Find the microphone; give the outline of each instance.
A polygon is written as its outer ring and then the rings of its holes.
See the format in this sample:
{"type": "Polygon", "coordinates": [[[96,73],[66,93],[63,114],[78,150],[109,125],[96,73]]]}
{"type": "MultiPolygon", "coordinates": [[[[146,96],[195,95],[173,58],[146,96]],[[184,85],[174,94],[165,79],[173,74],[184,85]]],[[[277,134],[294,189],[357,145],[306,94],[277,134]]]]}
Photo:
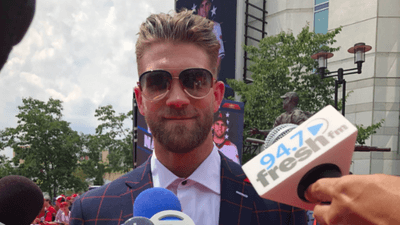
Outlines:
{"type": "Polygon", "coordinates": [[[150,219],[143,217],[134,217],[129,219],[122,225],[154,225],[154,224],[150,219]]]}
{"type": "Polygon", "coordinates": [[[262,152],[242,166],[242,168],[249,180],[259,195],[263,198],[305,209],[312,210],[316,204],[308,202],[304,195],[309,185],[321,178],[330,177],[339,177],[349,172],[357,135],[357,128],[352,124],[335,109],[331,106],[327,106],[298,126],[284,124],[273,129],[268,136],[262,152]]]}
{"type": "Polygon", "coordinates": [[[22,176],[10,175],[0,179],[0,224],[2,223],[6,225],[16,224],[21,225],[29,225],[36,217],[42,209],[44,200],[42,192],[38,186],[34,182],[27,178],[22,176]]]}
{"type": "Polygon", "coordinates": [[[142,192],[136,197],[135,202],[133,208],[133,215],[134,217],[126,221],[124,225],[168,225],[195,225],[192,219],[181,211],[181,205],[178,199],[174,193],[164,188],[154,187],[155,188],[150,188],[142,192]]]}
{"type": "Polygon", "coordinates": [[[35,10],[35,0],[2,0],[0,3],[0,40],[2,44],[0,51],[0,70],[6,62],[11,51],[13,46],[18,44],[26,33],[33,19],[34,14],[35,10]]]}

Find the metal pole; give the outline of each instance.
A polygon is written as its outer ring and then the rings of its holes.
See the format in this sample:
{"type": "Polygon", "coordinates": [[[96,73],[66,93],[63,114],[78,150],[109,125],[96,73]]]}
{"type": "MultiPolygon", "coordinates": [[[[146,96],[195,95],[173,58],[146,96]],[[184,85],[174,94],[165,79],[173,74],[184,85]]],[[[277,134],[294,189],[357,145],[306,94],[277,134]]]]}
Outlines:
{"type": "MultiPolygon", "coordinates": [[[[247,77],[247,51],[244,51],[244,69],[243,80],[246,81],[247,77]]],[[[247,32],[248,34],[247,30],[248,18],[247,14],[246,14],[245,19],[245,43],[243,43],[247,46],[248,42],[247,44],[247,32]]],[[[246,11],[244,12],[247,13],[248,13],[249,9],[248,1],[245,1],[246,7],[246,11]]]]}
{"type": "Polygon", "coordinates": [[[265,25],[264,21],[265,23],[265,19],[266,15],[265,17],[266,5],[266,0],[264,0],[263,3],[263,16],[262,21],[263,19],[262,26],[263,26],[262,29],[262,38],[266,37],[265,36],[265,25]]]}
{"type": "Polygon", "coordinates": [[[346,86],[346,82],[343,78],[342,91],[342,115],[345,116],[345,102],[346,86]]]}
{"type": "Polygon", "coordinates": [[[338,103],[338,82],[339,81],[335,80],[335,109],[338,109],[337,105],[338,103]]]}

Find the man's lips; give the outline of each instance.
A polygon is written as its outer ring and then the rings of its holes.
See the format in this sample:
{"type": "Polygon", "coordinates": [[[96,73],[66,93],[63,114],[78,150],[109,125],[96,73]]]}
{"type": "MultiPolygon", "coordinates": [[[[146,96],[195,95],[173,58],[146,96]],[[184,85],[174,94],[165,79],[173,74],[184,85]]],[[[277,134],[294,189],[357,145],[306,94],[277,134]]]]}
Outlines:
{"type": "Polygon", "coordinates": [[[167,120],[188,120],[196,118],[194,116],[192,117],[163,117],[167,120]]]}

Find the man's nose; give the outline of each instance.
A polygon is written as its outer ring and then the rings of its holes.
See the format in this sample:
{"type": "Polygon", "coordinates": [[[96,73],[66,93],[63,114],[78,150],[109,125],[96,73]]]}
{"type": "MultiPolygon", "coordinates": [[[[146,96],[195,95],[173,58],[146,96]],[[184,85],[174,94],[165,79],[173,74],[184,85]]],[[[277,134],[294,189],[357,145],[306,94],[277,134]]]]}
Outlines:
{"type": "Polygon", "coordinates": [[[166,102],[167,106],[172,106],[177,108],[181,108],[189,104],[190,102],[190,100],[185,92],[178,79],[172,79],[171,89],[170,90],[167,96],[167,100],[166,102]]]}

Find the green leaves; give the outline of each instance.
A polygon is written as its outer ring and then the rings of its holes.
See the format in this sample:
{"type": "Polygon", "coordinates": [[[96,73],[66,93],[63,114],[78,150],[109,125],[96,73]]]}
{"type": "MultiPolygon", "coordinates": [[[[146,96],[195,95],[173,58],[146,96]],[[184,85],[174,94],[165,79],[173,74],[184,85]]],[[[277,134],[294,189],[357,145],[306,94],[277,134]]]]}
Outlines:
{"type": "MultiPolygon", "coordinates": [[[[331,52],[339,51],[339,47],[335,48],[329,46],[336,42],[335,37],[342,29],[338,28],[326,34],[316,34],[310,31],[307,25],[296,37],[291,33],[282,32],[275,36],[270,36],[261,40],[258,46],[243,46],[251,61],[248,67],[254,82],[248,85],[242,81],[232,80],[227,81],[236,93],[245,104],[245,129],[248,130],[253,127],[263,130],[272,128],[275,119],[283,112],[281,96],[290,91],[296,91],[300,98],[298,107],[304,111],[315,112],[321,109],[328,104],[333,104],[334,82],[334,78],[327,78],[323,80],[314,72],[318,66],[317,62],[310,57],[322,49],[331,52]]],[[[244,138],[248,137],[247,132],[245,132],[244,138]]]]}
{"type": "Polygon", "coordinates": [[[78,157],[82,148],[82,143],[78,134],[69,127],[69,123],[62,120],[62,102],[51,98],[46,102],[31,98],[23,99],[23,105],[18,107],[19,112],[16,116],[18,119],[18,125],[14,128],[6,128],[0,132],[0,150],[9,147],[13,149],[15,153],[13,160],[14,167],[12,172],[33,179],[44,192],[48,192],[51,196],[56,195],[58,189],[70,189],[83,190],[83,183],[71,175],[76,169],[78,165],[78,157]]]}
{"type": "Polygon", "coordinates": [[[381,120],[381,121],[375,124],[373,124],[370,126],[365,127],[362,125],[354,125],[357,127],[358,131],[358,133],[356,141],[358,144],[363,145],[365,144],[365,140],[369,138],[372,134],[375,134],[377,129],[379,129],[382,125],[384,121],[384,119],[381,120]]]}
{"type": "Polygon", "coordinates": [[[108,161],[109,159],[109,169],[114,172],[127,172],[133,169],[133,153],[132,130],[126,127],[125,123],[127,119],[131,123],[133,114],[131,110],[127,114],[121,113],[117,116],[115,111],[111,105],[110,105],[100,107],[95,111],[95,115],[101,123],[96,129],[96,136],[103,150],[108,150],[109,152],[108,161]]]}

